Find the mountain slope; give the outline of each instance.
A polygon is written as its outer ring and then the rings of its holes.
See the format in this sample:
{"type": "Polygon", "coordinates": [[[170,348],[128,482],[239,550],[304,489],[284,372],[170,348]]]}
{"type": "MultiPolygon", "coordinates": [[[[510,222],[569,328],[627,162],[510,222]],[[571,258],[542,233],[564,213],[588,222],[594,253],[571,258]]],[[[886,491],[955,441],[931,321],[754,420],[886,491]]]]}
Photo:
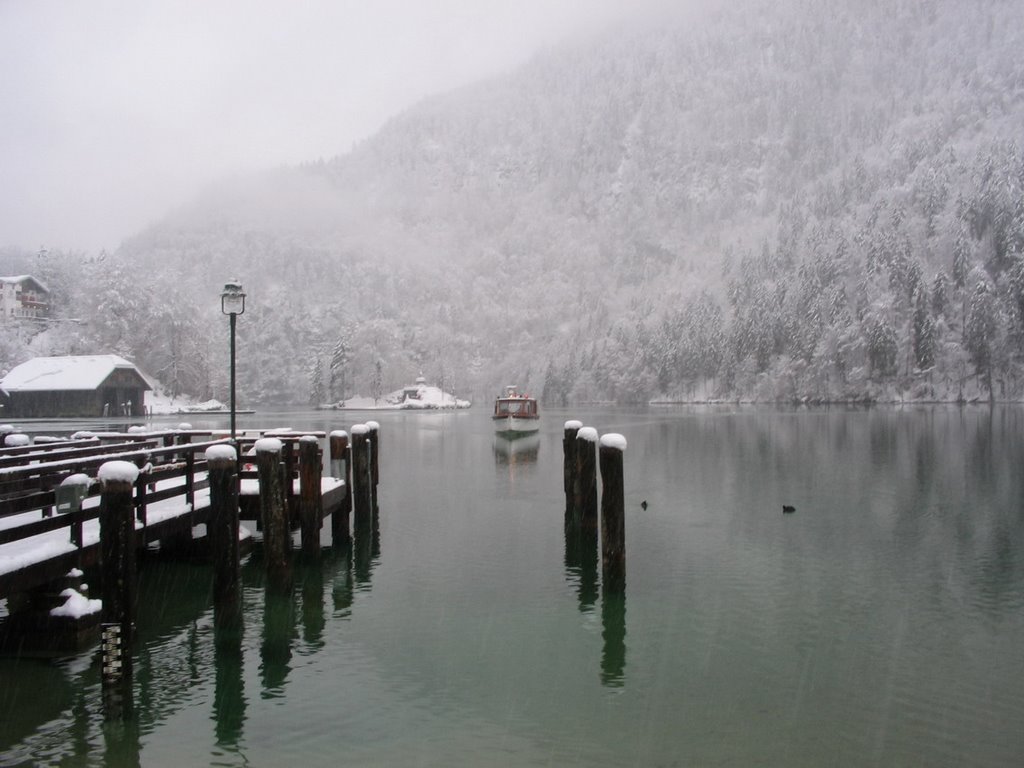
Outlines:
{"type": "MultiPolygon", "coordinates": [[[[987,388],[994,375],[1006,396],[1018,395],[1021,363],[1021,155],[1014,143],[1024,122],[1024,63],[1020,61],[1024,8],[1009,0],[862,0],[827,3],[724,3],[712,13],[623,27],[596,41],[543,53],[519,72],[427,100],[396,117],[374,137],[332,161],[224,184],[123,245],[119,259],[194,298],[209,292],[209,267],[243,280],[250,294],[239,355],[248,400],[302,400],[310,387],[305,372],[347,338],[352,387],[368,393],[377,362],[395,386],[419,372],[455,381],[458,391],[483,393],[511,379],[560,400],[706,396],[769,398],[887,397],[898,392],[938,398],[987,388]],[[968,316],[976,300],[991,310],[994,328],[968,316]]],[[[216,296],[205,296],[199,314],[216,312],[216,296]]]]}

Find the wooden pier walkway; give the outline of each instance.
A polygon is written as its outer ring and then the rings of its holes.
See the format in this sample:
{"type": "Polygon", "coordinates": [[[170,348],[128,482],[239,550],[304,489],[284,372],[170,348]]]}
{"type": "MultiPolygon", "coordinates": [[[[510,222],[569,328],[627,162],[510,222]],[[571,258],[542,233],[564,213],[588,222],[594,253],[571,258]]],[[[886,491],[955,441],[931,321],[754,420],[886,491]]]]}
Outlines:
{"type": "MultiPolygon", "coordinates": [[[[231,443],[227,438],[217,438],[210,432],[176,430],[164,432],[92,435],[80,433],[73,438],[0,448],[0,600],[56,582],[73,569],[84,569],[98,564],[100,555],[100,485],[96,473],[105,462],[128,461],[140,469],[133,495],[136,546],[143,547],[191,539],[202,534],[210,514],[210,492],[205,452],[209,447],[231,443]]],[[[293,481],[284,485],[292,527],[298,524],[299,499],[303,496],[298,446],[304,435],[324,439],[325,433],[268,432],[282,443],[282,472],[293,481]]],[[[240,440],[239,506],[241,520],[259,520],[259,481],[246,453],[261,435],[245,434],[240,440]]],[[[316,472],[322,520],[338,510],[347,497],[346,481],[316,472]]]]}

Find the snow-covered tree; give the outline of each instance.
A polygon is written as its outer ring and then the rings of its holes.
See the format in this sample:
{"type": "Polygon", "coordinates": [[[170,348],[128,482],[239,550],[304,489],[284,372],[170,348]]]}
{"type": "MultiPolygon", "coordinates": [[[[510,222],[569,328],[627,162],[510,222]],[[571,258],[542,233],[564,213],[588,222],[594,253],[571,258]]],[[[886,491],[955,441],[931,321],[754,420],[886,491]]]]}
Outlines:
{"type": "Polygon", "coordinates": [[[321,357],[316,354],[309,372],[309,404],[314,406],[319,405],[325,402],[325,391],[323,379],[323,366],[321,357]]]}
{"type": "Polygon", "coordinates": [[[351,358],[352,333],[349,327],[345,326],[341,331],[334,345],[329,363],[329,369],[330,379],[329,390],[331,398],[337,401],[345,400],[347,396],[347,383],[351,378],[350,368],[351,358]]]}

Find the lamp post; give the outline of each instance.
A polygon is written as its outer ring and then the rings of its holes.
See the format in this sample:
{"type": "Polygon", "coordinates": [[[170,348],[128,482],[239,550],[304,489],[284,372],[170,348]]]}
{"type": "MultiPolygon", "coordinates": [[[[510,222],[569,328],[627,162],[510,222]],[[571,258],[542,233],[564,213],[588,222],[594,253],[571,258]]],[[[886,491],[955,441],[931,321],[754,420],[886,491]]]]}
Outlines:
{"type": "Polygon", "coordinates": [[[236,354],[236,317],[244,313],[246,295],[242,289],[241,283],[233,279],[225,284],[221,297],[221,305],[222,313],[228,315],[230,319],[230,421],[232,442],[236,437],[236,370],[235,366],[236,354]]]}

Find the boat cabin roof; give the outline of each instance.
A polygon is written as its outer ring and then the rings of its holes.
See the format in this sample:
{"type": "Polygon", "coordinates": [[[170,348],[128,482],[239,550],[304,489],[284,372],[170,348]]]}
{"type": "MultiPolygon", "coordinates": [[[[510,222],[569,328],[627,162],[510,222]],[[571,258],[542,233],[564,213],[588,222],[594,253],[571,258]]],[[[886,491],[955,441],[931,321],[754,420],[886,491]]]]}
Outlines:
{"type": "Polygon", "coordinates": [[[504,400],[513,399],[533,399],[528,396],[520,393],[519,394],[517,385],[507,385],[505,388],[505,394],[498,397],[499,400],[506,399],[504,400]]]}

